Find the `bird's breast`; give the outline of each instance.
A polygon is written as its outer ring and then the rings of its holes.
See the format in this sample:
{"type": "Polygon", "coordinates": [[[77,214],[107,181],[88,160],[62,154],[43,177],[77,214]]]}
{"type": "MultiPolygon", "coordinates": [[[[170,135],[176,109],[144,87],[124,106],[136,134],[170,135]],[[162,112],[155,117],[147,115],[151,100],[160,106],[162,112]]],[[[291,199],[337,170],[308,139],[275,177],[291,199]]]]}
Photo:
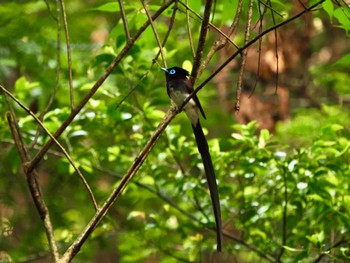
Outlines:
{"type": "MultiPolygon", "coordinates": [[[[192,124],[196,125],[199,119],[198,108],[194,100],[192,99],[184,106],[184,110],[186,114],[191,121],[192,124]]],[[[180,106],[188,96],[189,94],[184,90],[175,89],[171,87],[168,87],[168,92],[171,99],[174,102],[176,106],[180,106]]]]}

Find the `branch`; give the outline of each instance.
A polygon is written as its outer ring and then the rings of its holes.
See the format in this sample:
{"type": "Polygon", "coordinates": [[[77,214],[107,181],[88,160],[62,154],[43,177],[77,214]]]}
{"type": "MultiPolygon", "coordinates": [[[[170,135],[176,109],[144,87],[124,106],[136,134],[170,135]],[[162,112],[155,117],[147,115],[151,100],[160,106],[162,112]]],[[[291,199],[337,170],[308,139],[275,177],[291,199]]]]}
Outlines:
{"type": "Polygon", "coordinates": [[[240,48],[233,54],[223,63],[206,79],[196,88],[194,90],[189,96],[187,96],[183,103],[178,108],[178,112],[180,112],[183,108],[194,95],[196,94],[222,70],[225,67],[244,50],[256,42],[265,35],[272,31],[289,23],[298,18],[306,13],[311,11],[316,7],[325,1],[326,0],[320,0],[314,4],[297,14],[282,22],[271,27],[259,34],[247,43],[242,47],[240,48]]]}
{"type": "MultiPolygon", "coordinates": [[[[59,19],[60,15],[59,0],[56,0],[56,4],[57,18],[56,17],[52,15],[53,17],[57,24],[57,38],[56,42],[57,48],[56,60],[57,60],[56,72],[56,76],[55,83],[53,88],[48,102],[44,110],[40,113],[39,118],[42,122],[45,116],[45,115],[49,110],[54,101],[55,95],[56,95],[56,91],[59,85],[59,80],[61,68],[61,57],[60,59],[61,53],[61,20],[59,19]]],[[[41,130],[39,126],[33,140],[28,147],[29,149],[33,148],[36,144],[38,139],[41,132],[41,130]]],[[[51,9],[50,11],[49,6],[47,2],[47,7],[49,10],[51,14],[52,14],[51,9]]]]}
{"type": "MultiPolygon", "coordinates": [[[[8,96],[13,100],[31,116],[53,141],[63,153],[75,170],[82,181],[88,192],[93,202],[93,204],[96,211],[98,208],[95,198],[87,182],[77,166],[76,166],[74,162],[68,153],[65,149],[50,132],[33,112],[23,104],[12,94],[8,91],[1,85],[0,84],[0,89],[8,96]]],[[[28,154],[28,157],[25,162],[23,162],[25,169],[28,169],[28,165],[30,162],[30,158],[28,154]]],[[[34,170],[28,170],[27,174],[29,174],[34,170]]]]}
{"type": "Polygon", "coordinates": [[[187,28],[189,40],[190,45],[193,57],[194,60],[195,58],[195,52],[193,42],[191,30],[190,25],[190,18],[188,4],[188,0],[186,0],[186,18],[187,28]]]}
{"type": "Polygon", "coordinates": [[[199,69],[200,67],[201,61],[203,54],[204,46],[206,41],[206,37],[209,26],[210,14],[211,12],[212,0],[207,0],[206,2],[203,19],[202,22],[200,33],[198,44],[196,52],[196,56],[195,56],[192,70],[190,78],[191,82],[194,84],[197,78],[199,69]]]}
{"type": "MultiPolygon", "coordinates": [[[[136,41],[145,30],[151,23],[147,20],[142,27],[138,31],[127,43],[126,45],[120,52],[115,59],[109,66],[104,73],[96,82],[90,90],[77,106],[73,109],[68,117],[56,131],[53,135],[56,140],[70,124],[81,110],[104,82],[114,69],[124,57],[131,48],[136,41]]],[[[40,162],[45,154],[54,142],[53,139],[50,139],[37,154],[32,160],[28,166],[29,171],[33,170],[36,165],[40,162]]],[[[176,0],[170,0],[165,2],[161,8],[152,16],[153,21],[166,9],[176,0]]]]}
{"type": "Polygon", "coordinates": [[[283,208],[282,227],[282,243],[281,250],[278,256],[276,261],[281,263],[281,259],[285,250],[285,247],[287,239],[287,219],[288,201],[288,192],[287,185],[286,168],[284,167],[282,167],[283,171],[282,176],[283,176],[284,190],[284,201],[283,208]]]}
{"type": "MultiPolygon", "coordinates": [[[[224,33],[217,27],[214,24],[210,23],[209,22],[208,26],[219,34],[229,42],[230,42],[230,44],[234,46],[238,49],[238,48],[234,42],[224,33]]],[[[203,21],[203,18],[199,15],[187,5],[181,1],[179,0],[175,3],[180,3],[182,5],[186,8],[186,14],[188,10],[189,11],[193,14],[199,19],[202,21],[203,21]]],[[[235,22],[236,20],[238,18],[235,18],[235,22]]]]}
{"type": "MultiPolygon", "coordinates": [[[[348,243],[349,246],[350,244],[349,240],[343,239],[342,239],[333,245],[327,248],[325,251],[328,251],[332,249],[340,246],[341,245],[348,243]]],[[[314,262],[315,263],[321,262],[322,258],[327,255],[329,254],[322,253],[314,262]]]]}
{"type": "MultiPolygon", "coordinates": [[[[203,70],[209,62],[216,51],[220,50],[224,45],[228,42],[237,49],[239,48],[230,38],[230,36],[236,27],[238,23],[238,19],[242,6],[242,1],[244,0],[241,0],[237,9],[237,11],[235,19],[230,29],[230,33],[226,35],[224,32],[211,23],[208,24],[209,27],[218,33],[221,37],[219,41],[215,42],[213,47],[212,47],[208,53],[207,57],[205,60],[198,69],[197,78],[201,75],[203,70]]],[[[187,25],[190,44],[192,50],[193,56],[194,58],[195,56],[195,52],[193,47],[192,38],[189,25],[189,19],[188,10],[203,22],[203,18],[194,11],[186,4],[180,1],[177,1],[181,4],[186,8],[187,25]]]]}
{"type": "Polygon", "coordinates": [[[130,36],[130,32],[128,28],[128,24],[125,12],[124,7],[122,0],[118,0],[119,5],[122,19],[125,33],[126,39],[128,41],[129,41],[131,37],[130,36]]]}
{"type": "MultiPolygon", "coordinates": [[[[179,206],[165,194],[155,190],[151,187],[149,186],[136,181],[132,181],[132,183],[146,190],[155,195],[161,199],[166,203],[179,212],[192,220],[202,226],[215,232],[217,230],[214,228],[208,228],[208,224],[204,223],[199,219],[192,214],[183,209],[179,206]]],[[[256,253],[263,258],[264,258],[270,262],[275,262],[275,259],[264,251],[261,251],[256,248],[255,247],[236,237],[229,232],[223,231],[224,236],[240,244],[256,253]]],[[[121,176],[111,171],[102,168],[96,167],[94,165],[94,168],[104,173],[114,176],[118,178],[122,178],[121,176]]],[[[207,216],[204,214],[203,212],[204,216],[207,216]]]]}
{"type": "Polygon", "coordinates": [[[231,34],[232,35],[236,28],[238,24],[239,19],[243,4],[243,0],[240,0],[237,7],[235,18],[230,27],[227,35],[220,31],[221,36],[219,40],[214,43],[212,47],[209,51],[205,60],[202,65],[199,75],[200,75],[202,71],[207,65],[210,61],[216,52],[223,48],[228,42],[229,42],[238,49],[239,49],[230,38],[231,34]]]}
{"type": "MultiPolygon", "coordinates": [[[[236,95],[235,109],[236,113],[238,113],[240,109],[240,100],[243,82],[243,76],[245,68],[245,66],[247,58],[248,49],[247,48],[243,50],[242,55],[242,59],[241,66],[239,74],[239,77],[237,82],[236,95]]],[[[250,33],[251,21],[253,13],[253,0],[250,0],[250,3],[248,13],[248,20],[246,25],[245,36],[245,44],[248,43],[250,37],[250,33]]]]}
{"type": "Polygon", "coordinates": [[[60,0],[63,19],[65,32],[66,39],[68,63],[69,77],[69,85],[70,99],[71,109],[73,112],[74,106],[74,99],[73,84],[72,69],[72,65],[71,50],[69,34],[68,27],[67,19],[66,15],[65,8],[64,0],[60,0]]]}
{"type": "Polygon", "coordinates": [[[159,38],[158,34],[154,26],[152,18],[147,8],[147,6],[144,0],[141,0],[142,4],[147,16],[153,32],[155,37],[160,50],[159,50],[162,57],[163,62],[165,67],[167,68],[167,66],[163,50],[162,45],[159,38]]]}
{"type": "MultiPolygon", "coordinates": [[[[45,230],[49,244],[49,246],[54,262],[58,262],[59,258],[59,255],[57,246],[56,241],[54,237],[54,233],[48,209],[43,198],[40,186],[37,180],[37,174],[35,170],[30,173],[27,171],[25,166],[23,165],[23,168],[26,176],[29,189],[38,212],[40,217],[43,221],[45,230]]],[[[22,162],[24,165],[28,161],[30,157],[23,143],[15,122],[14,121],[11,113],[7,112],[6,115],[17,149],[22,162]]]]}
{"type": "MultiPolygon", "coordinates": [[[[215,232],[217,230],[214,228],[208,228],[208,224],[204,223],[190,212],[188,212],[182,208],[165,193],[159,191],[153,188],[146,184],[144,184],[134,180],[130,182],[148,191],[162,200],[180,213],[189,218],[200,225],[210,230],[215,232]]],[[[230,239],[240,244],[256,253],[267,260],[271,262],[275,262],[274,258],[270,255],[265,252],[259,250],[253,246],[247,243],[243,240],[236,237],[230,232],[224,231],[223,233],[225,237],[230,239]]],[[[123,178],[123,176],[114,172],[101,167],[82,162],[81,164],[86,165],[98,171],[112,176],[121,179],[123,178]]],[[[50,151],[50,155],[51,154],[58,157],[65,157],[61,153],[54,151],[50,151]]],[[[12,142],[7,142],[10,143],[12,142]]]]}
{"type": "MultiPolygon", "coordinates": [[[[275,43],[275,47],[276,65],[276,80],[275,78],[276,84],[275,93],[277,93],[278,86],[279,82],[279,62],[278,45],[278,39],[277,30],[274,30],[275,43]]],[[[274,13],[271,7],[271,16],[274,24],[276,23],[274,13]]],[[[272,4],[270,0],[269,1],[270,6],[272,6],[272,4]]]]}
{"type": "Polygon", "coordinates": [[[64,262],[70,261],[79,251],[81,247],[90,235],[97,225],[102,219],[111,207],[116,200],[124,190],[134,176],[137,172],[145,160],[159,138],[161,134],[170,122],[175,116],[176,112],[172,110],[169,110],[156,130],[135,160],[126,173],[117,187],[113,191],[107,199],[99,211],[94,216],[86,227],[79,236],[74,242],[67,250],[63,257],[64,262]]]}
{"type": "MultiPolygon", "coordinates": [[[[156,55],[152,60],[151,66],[150,66],[149,70],[144,73],[144,74],[140,79],[137,84],[133,86],[123,98],[118,102],[116,106],[116,110],[120,107],[125,100],[135,91],[139,84],[143,82],[143,78],[144,80],[148,75],[151,69],[156,62],[157,64],[157,60],[161,52],[161,50],[160,48],[158,52],[156,55]]],[[[161,45],[162,47],[165,46],[171,31],[174,24],[176,14],[177,6],[177,2],[175,2],[171,19],[169,25],[168,30],[161,45]]]]}

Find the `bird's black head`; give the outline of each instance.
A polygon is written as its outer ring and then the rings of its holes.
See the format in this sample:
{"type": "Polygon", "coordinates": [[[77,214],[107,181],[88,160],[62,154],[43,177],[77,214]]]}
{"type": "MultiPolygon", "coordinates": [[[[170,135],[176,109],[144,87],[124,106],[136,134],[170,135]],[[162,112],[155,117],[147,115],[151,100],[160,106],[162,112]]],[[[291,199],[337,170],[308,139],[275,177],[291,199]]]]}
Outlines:
{"type": "Polygon", "coordinates": [[[187,77],[189,74],[190,73],[186,70],[182,68],[178,67],[172,67],[172,68],[165,69],[167,68],[162,68],[162,69],[166,74],[166,78],[167,80],[182,79],[187,79],[187,77]]]}

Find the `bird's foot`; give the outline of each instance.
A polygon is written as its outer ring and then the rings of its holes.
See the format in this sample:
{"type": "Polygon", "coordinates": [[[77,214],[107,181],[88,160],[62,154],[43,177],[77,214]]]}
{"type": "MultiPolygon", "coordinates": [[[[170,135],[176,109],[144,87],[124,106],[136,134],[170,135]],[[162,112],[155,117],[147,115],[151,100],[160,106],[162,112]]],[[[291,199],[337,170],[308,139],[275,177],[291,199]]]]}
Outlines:
{"type": "Polygon", "coordinates": [[[174,105],[171,106],[171,111],[176,112],[176,114],[178,114],[183,110],[180,110],[180,108],[178,106],[174,105]]]}

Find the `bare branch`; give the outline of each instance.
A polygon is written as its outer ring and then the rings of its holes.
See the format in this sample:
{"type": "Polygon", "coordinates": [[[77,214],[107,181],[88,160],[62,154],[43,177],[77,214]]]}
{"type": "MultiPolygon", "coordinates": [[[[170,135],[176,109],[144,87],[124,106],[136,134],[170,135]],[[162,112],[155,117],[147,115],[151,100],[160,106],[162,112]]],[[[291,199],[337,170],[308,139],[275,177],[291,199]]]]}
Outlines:
{"type": "Polygon", "coordinates": [[[282,176],[283,176],[284,198],[282,206],[283,206],[282,228],[282,239],[281,250],[277,258],[276,262],[281,262],[281,259],[285,250],[285,246],[287,241],[287,220],[288,200],[288,192],[287,183],[286,168],[284,167],[281,168],[283,169],[282,176]]]}
{"type": "Polygon", "coordinates": [[[293,16],[286,20],[267,29],[261,33],[259,34],[247,43],[242,47],[240,48],[233,54],[223,63],[206,79],[197,87],[194,90],[189,96],[187,96],[183,103],[178,108],[178,112],[180,112],[189,100],[196,94],[209,82],[225,67],[244,50],[256,42],[265,35],[276,29],[285,25],[298,18],[306,13],[311,11],[316,7],[323,3],[326,0],[320,0],[306,9],[293,16]]]}
{"type": "MultiPolygon", "coordinates": [[[[189,40],[190,45],[193,57],[194,60],[195,57],[195,53],[193,41],[192,36],[190,24],[190,21],[189,8],[186,8],[186,16],[187,28],[189,40]]],[[[186,7],[188,7],[188,0],[186,0],[186,7]]]]}
{"type": "MultiPolygon", "coordinates": [[[[344,244],[348,244],[347,245],[348,248],[350,244],[350,241],[346,239],[342,238],[342,239],[326,249],[324,250],[327,251],[328,251],[332,249],[340,246],[344,244]]],[[[323,253],[319,255],[319,257],[313,262],[316,263],[321,262],[322,258],[328,254],[323,253]]]]}
{"type": "MultiPolygon", "coordinates": [[[[93,194],[87,182],[77,166],[76,166],[74,162],[68,153],[65,149],[50,132],[33,112],[22,103],[8,91],[2,86],[0,84],[0,89],[13,100],[31,116],[33,117],[38,124],[53,141],[60,149],[66,157],[77,173],[79,177],[82,181],[88,192],[93,202],[93,204],[96,211],[98,208],[97,203],[93,194]]],[[[25,163],[22,164],[26,167],[27,170],[30,160],[29,155],[25,163]]],[[[28,171],[28,175],[29,174],[33,171],[28,171]]]]}
{"type": "MultiPolygon", "coordinates": [[[[277,30],[274,30],[275,43],[275,47],[276,65],[276,70],[275,89],[275,93],[277,93],[278,86],[279,82],[279,61],[278,44],[278,39],[277,30]]],[[[276,23],[274,13],[271,7],[271,15],[274,26],[276,23]]],[[[272,4],[270,0],[268,0],[270,6],[272,6],[272,4]]]]}
{"type": "Polygon", "coordinates": [[[163,62],[166,68],[167,68],[167,66],[164,54],[162,45],[159,38],[158,34],[155,27],[154,26],[152,18],[147,8],[147,6],[144,0],[141,0],[144,9],[146,13],[150,24],[152,29],[158,45],[160,53],[162,57],[163,62]]]}
{"type": "Polygon", "coordinates": [[[228,31],[227,35],[220,30],[221,38],[217,41],[215,41],[212,47],[209,51],[206,58],[203,62],[199,71],[199,76],[200,76],[202,72],[207,65],[210,61],[216,52],[223,48],[228,42],[232,45],[238,49],[239,49],[230,38],[233,33],[237,27],[241,11],[242,10],[243,0],[240,0],[237,8],[235,18],[228,31]]]}
{"type": "Polygon", "coordinates": [[[70,101],[71,109],[73,112],[74,106],[74,99],[73,84],[72,67],[71,48],[69,34],[68,26],[65,8],[64,0],[60,0],[61,4],[61,8],[63,19],[64,26],[65,32],[66,41],[67,49],[68,64],[69,76],[69,83],[70,101]]]}
{"type": "Polygon", "coordinates": [[[131,38],[130,33],[128,26],[128,24],[125,12],[124,7],[122,0],[118,0],[119,5],[122,19],[124,28],[125,34],[127,41],[131,38]]]}
{"type": "MultiPolygon", "coordinates": [[[[260,75],[261,57],[262,38],[260,38],[258,42],[258,53],[257,68],[256,77],[254,85],[250,93],[249,98],[252,96],[255,90],[259,80],[260,75]]],[[[261,8],[260,4],[258,8],[259,12],[259,21],[258,19],[259,29],[258,28],[259,35],[262,31],[263,27],[263,18],[267,8],[265,8],[263,12],[262,13],[261,8]]],[[[266,3],[265,6],[266,7],[266,3]]]]}
{"type": "MultiPolygon", "coordinates": [[[[235,109],[236,113],[238,113],[240,109],[240,101],[241,93],[243,82],[243,77],[247,56],[248,50],[247,48],[243,50],[242,55],[242,59],[241,66],[239,74],[239,77],[237,82],[236,95],[235,109]]],[[[250,3],[248,13],[248,20],[246,25],[245,36],[245,44],[249,43],[250,33],[251,21],[253,13],[252,8],[253,10],[253,0],[250,0],[250,3]]]]}
{"type": "Polygon", "coordinates": [[[201,27],[200,34],[197,47],[196,54],[194,59],[193,66],[191,74],[190,79],[194,85],[197,78],[199,69],[201,64],[201,60],[203,55],[204,46],[206,41],[206,37],[209,26],[210,17],[212,2],[212,0],[207,0],[205,5],[204,14],[201,27]]]}
{"type": "MultiPolygon", "coordinates": [[[[130,39],[125,46],[120,52],[115,59],[109,66],[104,73],[96,82],[90,90],[77,106],[73,110],[67,118],[52,136],[57,139],[69,125],[81,110],[104,82],[114,69],[124,57],[131,48],[135,42],[150,24],[148,19],[144,24],[138,31],[135,36],[130,39]]],[[[43,147],[41,151],[37,153],[37,155],[33,158],[31,162],[28,166],[28,170],[31,171],[41,160],[47,151],[53,143],[53,141],[51,138],[43,147]]],[[[170,0],[165,2],[161,8],[152,16],[153,21],[166,9],[176,0],[170,0]]]]}
{"type": "MultiPolygon", "coordinates": [[[[149,70],[144,73],[144,74],[140,79],[137,84],[132,87],[122,99],[118,102],[116,106],[116,110],[120,107],[125,100],[135,91],[139,84],[140,83],[147,77],[150,71],[154,64],[158,63],[157,60],[160,54],[161,54],[161,50],[160,48],[158,52],[156,55],[152,60],[151,66],[150,66],[149,70]]],[[[177,6],[177,2],[175,2],[171,19],[170,20],[168,30],[161,45],[162,47],[165,46],[166,43],[171,32],[172,28],[174,24],[176,14],[177,6]]],[[[166,61],[165,59],[164,62],[166,61]]]]}
{"type": "MultiPolygon", "coordinates": [[[[37,175],[35,170],[29,173],[26,169],[25,165],[23,165],[23,168],[27,178],[27,182],[34,202],[41,219],[43,220],[45,230],[49,244],[49,246],[54,262],[58,262],[59,256],[57,245],[54,237],[54,233],[48,209],[43,198],[40,186],[37,180],[37,175]]],[[[15,122],[11,113],[7,112],[6,116],[14,139],[15,144],[19,153],[22,163],[24,164],[29,161],[30,157],[23,143],[17,126],[15,122]]]]}
{"type": "MultiPolygon", "coordinates": [[[[212,23],[208,23],[209,27],[215,31],[227,40],[230,44],[234,46],[238,49],[238,48],[234,42],[229,37],[213,24],[212,23]]],[[[193,10],[191,8],[181,1],[176,1],[176,3],[180,3],[182,5],[186,8],[186,11],[190,11],[193,14],[199,19],[202,21],[203,21],[203,18],[199,15],[193,10]]],[[[239,0],[242,1],[244,0],[239,0]]],[[[235,20],[236,22],[236,19],[235,20]]]]}
{"type": "Polygon", "coordinates": [[[89,236],[97,225],[105,215],[111,207],[116,200],[124,190],[141,166],[146,159],[148,155],[153,148],[156,142],[159,138],[161,134],[173,118],[175,117],[176,113],[174,110],[169,110],[156,130],[128,170],[117,187],[113,191],[107,199],[99,211],[95,215],[80,235],[75,241],[67,250],[63,257],[65,260],[72,259],[89,236]]]}
{"type": "MultiPolygon", "coordinates": [[[[59,0],[56,0],[56,6],[57,16],[56,20],[54,16],[54,18],[57,24],[57,38],[56,42],[57,48],[56,59],[57,63],[56,70],[56,76],[55,83],[53,87],[49,101],[44,110],[40,113],[39,118],[39,120],[43,121],[45,115],[49,110],[54,100],[59,83],[59,82],[61,67],[61,26],[60,13],[60,9],[59,0]]],[[[41,130],[39,126],[33,140],[29,146],[28,147],[29,149],[34,147],[38,140],[41,130]]]]}

